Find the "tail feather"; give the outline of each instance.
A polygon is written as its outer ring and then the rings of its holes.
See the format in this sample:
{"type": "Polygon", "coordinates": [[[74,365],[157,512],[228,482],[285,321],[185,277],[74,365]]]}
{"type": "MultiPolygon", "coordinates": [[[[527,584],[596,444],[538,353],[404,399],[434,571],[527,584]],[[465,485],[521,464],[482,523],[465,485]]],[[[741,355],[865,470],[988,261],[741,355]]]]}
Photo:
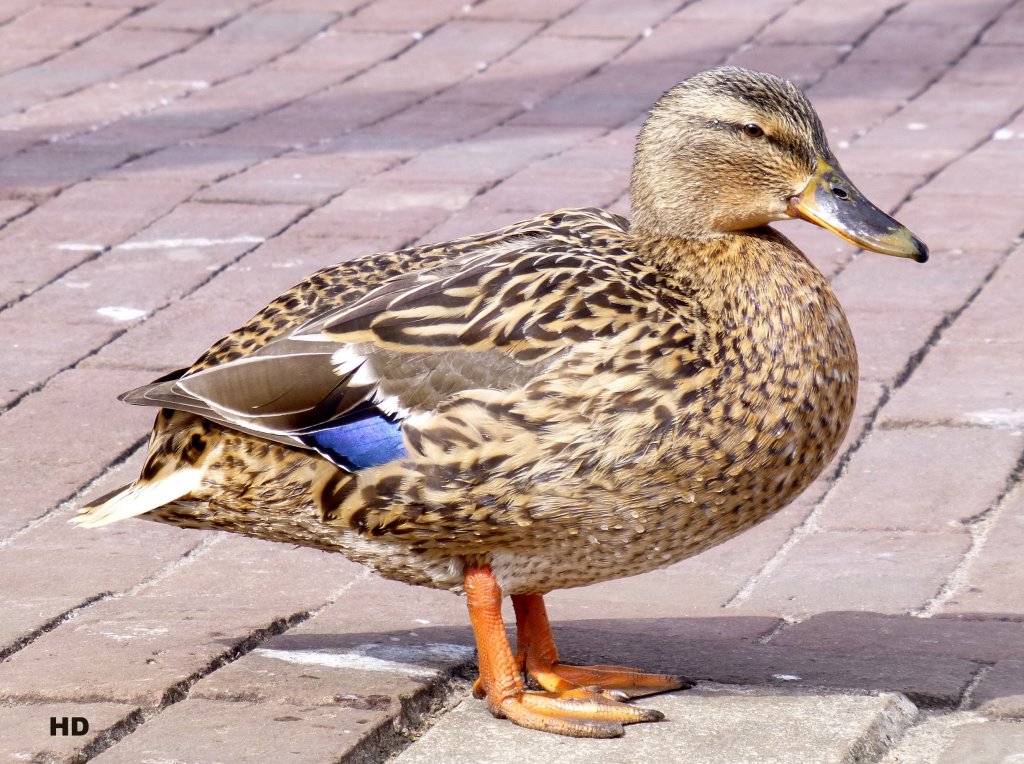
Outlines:
{"type": "Polygon", "coordinates": [[[79,510],[78,515],[69,522],[78,526],[91,528],[100,527],[124,519],[140,515],[183,497],[199,488],[202,480],[202,470],[195,467],[179,469],[151,480],[136,482],[104,496],[79,510]]]}

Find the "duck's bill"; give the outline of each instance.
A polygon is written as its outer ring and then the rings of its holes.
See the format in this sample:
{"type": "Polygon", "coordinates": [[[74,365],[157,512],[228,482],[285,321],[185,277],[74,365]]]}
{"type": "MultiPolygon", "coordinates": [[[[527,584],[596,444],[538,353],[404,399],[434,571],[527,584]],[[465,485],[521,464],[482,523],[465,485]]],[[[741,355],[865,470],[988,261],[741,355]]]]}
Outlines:
{"type": "Polygon", "coordinates": [[[809,221],[835,233],[855,245],[875,252],[912,259],[922,264],[928,260],[928,247],[908,229],[869,201],[853,184],[838,166],[819,159],[818,173],[801,193],[790,198],[789,215],[809,221]]]}

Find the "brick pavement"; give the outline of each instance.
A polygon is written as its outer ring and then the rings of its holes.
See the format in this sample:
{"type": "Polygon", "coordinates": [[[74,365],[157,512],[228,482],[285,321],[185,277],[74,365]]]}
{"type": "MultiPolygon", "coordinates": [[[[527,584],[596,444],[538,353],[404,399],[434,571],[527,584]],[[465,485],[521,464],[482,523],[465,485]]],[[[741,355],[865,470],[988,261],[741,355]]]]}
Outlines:
{"type": "MultiPolygon", "coordinates": [[[[857,419],[839,460],[796,504],[727,545],[663,571],[549,597],[564,652],[573,659],[622,661],[699,678],[701,690],[665,701],[679,717],[646,730],[633,727],[611,755],[642,760],[662,742],[701,761],[1015,762],[1024,752],[1024,583],[1018,562],[1024,538],[1024,316],[1019,297],[1024,286],[1024,1],[878,0],[839,4],[818,0],[588,0],[415,2],[411,0],[8,0],[0,5],[0,326],[0,469],[9,488],[0,500],[0,753],[12,761],[375,761],[399,751],[465,695],[472,643],[461,599],[384,582],[338,556],[132,521],[89,533],[66,526],[72,505],[133,477],[152,413],[116,403],[113,396],[188,361],[280,291],[322,265],[368,252],[477,231],[560,206],[600,204],[624,211],[632,141],[645,109],[663,90],[694,71],[727,61],[778,72],[807,88],[851,177],[928,241],[934,258],[922,268],[859,252],[810,226],[784,226],[834,280],[858,337],[863,377],[857,419]],[[49,717],[85,716],[91,728],[83,737],[49,736],[49,717]],[[728,746],[708,746],[704,731],[733,730],[728,746]],[[824,736],[814,720],[834,720],[824,736]]],[[[475,759],[499,761],[509,747],[576,761],[601,752],[485,721],[484,736],[459,738],[480,709],[465,705],[402,755],[421,762],[472,749],[475,759]]]]}

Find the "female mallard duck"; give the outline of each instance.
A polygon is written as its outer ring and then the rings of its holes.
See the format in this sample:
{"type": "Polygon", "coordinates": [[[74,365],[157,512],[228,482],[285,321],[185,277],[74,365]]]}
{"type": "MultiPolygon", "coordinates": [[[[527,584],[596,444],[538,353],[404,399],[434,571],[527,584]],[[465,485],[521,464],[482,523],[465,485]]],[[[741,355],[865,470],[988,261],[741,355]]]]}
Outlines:
{"type": "Polygon", "coordinates": [[[765,224],[799,216],[869,250],[926,261],[925,244],[861,196],[836,163],[817,115],[797,87],[777,77],[733,67],[696,74],[668,92],[656,103],[639,136],[631,187],[634,220],[595,209],[558,211],[487,234],[364,258],[320,271],[281,296],[190,366],[123,396],[130,403],[160,407],[140,479],[82,510],[78,523],[93,527],[136,515],[181,526],[219,529],[340,552],[389,578],[466,593],[479,653],[478,695],[486,695],[491,712],[528,727],[577,736],[620,736],[623,724],[662,718],[620,700],[683,686],[680,679],[612,666],[574,667],[559,662],[541,597],[549,591],[642,573],[696,554],[763,520],[799,494],[834,456],[850,421],[857,385],[857,356],[847,320],[828,282],[794,245],[765,224]],[[511,594],[518,625],[518,653],[511,651],[501,620],[501,596],[511,594]],[[545,691],[525,691],[523,670],[545,691]]]}

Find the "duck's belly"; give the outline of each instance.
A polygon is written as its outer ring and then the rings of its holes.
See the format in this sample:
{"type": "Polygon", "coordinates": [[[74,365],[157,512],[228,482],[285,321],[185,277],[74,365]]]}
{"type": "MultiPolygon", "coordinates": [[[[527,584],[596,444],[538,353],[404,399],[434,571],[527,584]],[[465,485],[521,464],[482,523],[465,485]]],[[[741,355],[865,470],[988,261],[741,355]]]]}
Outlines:
{"type": "MultiPolygon", "coordinates": [[[[732,434],[718,426],[712,434],[692,430],[676,443],[665,443],[645,469],[637,465],[617,470],[552,469],[550,481],[541,480],[521,489],[531,495],[523,508],[530,520],[522,525],[498,517],[493,528],[467,521],[426,525],[407,537],[389,532],[372,533],[339,524],[325,523],[310,490],[319,460],[278,446],[280,460],[292,459],[288,472],[292,481],[276,481],[254,501],[252,495],[232,495],[231,486],[210,485],[207,497],[172,504],[145,515],[150,519],[187,527],[218,529],[341,553],[388,578],[412,584],[460,591],[465,558],[489,562],[505,594],[545,592],[634,575],[666,566],[715,546],[772,515],[799,494],[830,461],[843,437],[851,414],[855,382],[828,397],[832,409],[823,417],[824,403],[803,407],[807,415],[790,421],[785,436],[777,436],[774,418],[737,428],[732,434]]],[[[470,506],[494,506],[501,496],[482,496],[480,486],[451,496],[451,506],[435,509],[442,517],[457,518],[470,506]]]]}

